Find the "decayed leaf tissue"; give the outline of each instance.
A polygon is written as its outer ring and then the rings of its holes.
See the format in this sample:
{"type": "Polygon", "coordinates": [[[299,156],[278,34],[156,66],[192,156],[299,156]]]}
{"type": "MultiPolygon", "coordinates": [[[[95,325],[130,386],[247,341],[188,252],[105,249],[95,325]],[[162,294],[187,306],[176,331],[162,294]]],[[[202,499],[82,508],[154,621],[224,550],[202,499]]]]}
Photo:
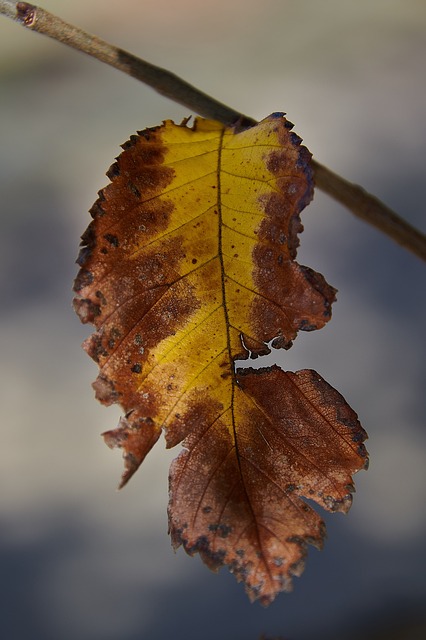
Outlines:
{"type": "Polygon", "coordinates": [[[167,446],[184,445],[170,470],[169,528],[174,547],[182,545],[190,555],[198,552],[211,569],[226,565],[244,583],[249,597],[268,605],[280,591],[290,589],[292,576],[301,574],[307,543],[321,547],[325,530],[320,516],[301,498],[310,498],[329,511],[347,511],[351,505],[352,474],[366,467],[365,432],[341,395],[312,370],[285,372],[278,367],[235,369],[235,361],[268,353],[272,347],[289,349],[299,330],[309,331],[321,328],[330,318],[335,291],[318,273],[295,262],[301,211],[313,197],[313,181],[309,154],[282,113],[273,114],[254,127],[238,131],[210,120],[196,119],[192,127],[170,121],[132,136],[108,173],[111,183],[103,189],[91,211],[93,220],[82,238],[75,306],[82,321],[93,323],[97,331],[83,345],[101,371],[94,385],[97,398],[104,404],[120,403],[125,413],[117,428],[104,434],[108,446],[123,448],[125,467],[121,485],[127,482],[164,431],[167,446]]]}

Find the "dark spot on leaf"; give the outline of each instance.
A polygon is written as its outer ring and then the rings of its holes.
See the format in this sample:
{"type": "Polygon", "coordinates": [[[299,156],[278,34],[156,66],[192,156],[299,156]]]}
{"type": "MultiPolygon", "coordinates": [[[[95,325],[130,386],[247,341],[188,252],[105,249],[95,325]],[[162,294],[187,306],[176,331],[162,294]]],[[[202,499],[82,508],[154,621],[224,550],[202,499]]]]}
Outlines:
{"type": "Polygon", "coordinates": [[[93,274],[91,271],[80,269],[80,270],[75,280],[74,285],[74,292],[78,292],[86,286],[90,286],[93,282],[93,274]]]}
{"type": "Polygon", "coordinates": [[[141,193],[134,183],[130,182],[129,181],[128,186],[129,190],[138,200],[141,199],[141,193]]]}
{"type": "Polygon", "coordinates": [[[74,302],[74,307],[82,323],[93,322],[96,317],[100,315],[101,312],[100,305],[95,303],[91,300],[86,298],[84,299],[79,299],[77,298],[74,302]]]}
{"type": "Polygon", "coordinates": [[[88,247],[82,247],[80,250],[79,254],[76,261],[79,266],[82,267],[84,266],[90,257],[92,252],[92,248],[88,247]]]}
{"type": "Polygon", "coordinates": [[[213,569],[218,568],[223,565],[223,561],[226,553],[222,550],[219,550],[215,552],[211,551],[207,536],[199,536],[194,545],[189,545],[186,540],[181,540],[186,552],[190,555],[194,555],[196,553],[200,553],[207,564],[213,569]]]}
{"type": "Polygon", "coordinates": [[[119,242],[118,237],[112,234],[108,233],[104,235],[104,238],[113,246],[117,248],[119,246],[119,242]]]}
{"type": "Polygon", "coordinates": [[[300,145],[302,141],[302,140],[296,133],[292,132],[290,135],[291,142],[296,146],[300,145]]]}
{"type": "Polygon", "coordinates": [[[318,328],[316,324],[311,323],[310,324],[308,320],[302,318],[299,325],[299,329],[303,331],[308,332],[316,330],[318,328]]]}
{"type": "Polygon", "coordinates": [[[208,528],[211,531],[218,534],[221,538],[226,538],[232,531],[232,527],[229,526],[224,524],[210,524],[208,528]]]}
{"type": "Polygon", "coordinates": [[[101,205],[101,203],[104,199],[102,192],[99,192],[99,200],[94,203],[89,211],[89,212],[94,219],[100,218],[101,217],[105,215],[105,211],[103,209],[101,205]]]}
{"type": "Polygon", "coordinates": [[[86,346],[86,350],[88,354],[95,362],[99,362],[102,358],[106,358],[109,354],[103,345],[101,337],[96,334],[94,334],[90,339],[86,346]]]}
{"type": "Polygon", "coordinates": [[[118,162],[116,162],[111,165],[106,174],[111,180],[120,175],[120,168],[118,162]]]}
{"type": "Polygon", "coordinates": [[[95,293],[96,299],[97,297],[102,305],[106,305],[107,303],[107,302],[104,295],[103,294],[100,290],[97,290],[95,293]]]}
{"type": "Polygon", "coordinates": [[[365,439],[365,435],[363,433],[359,432],[358,432],[352,436],[352,441],[356,443],[357,442],[361,442],[365,439]]]}

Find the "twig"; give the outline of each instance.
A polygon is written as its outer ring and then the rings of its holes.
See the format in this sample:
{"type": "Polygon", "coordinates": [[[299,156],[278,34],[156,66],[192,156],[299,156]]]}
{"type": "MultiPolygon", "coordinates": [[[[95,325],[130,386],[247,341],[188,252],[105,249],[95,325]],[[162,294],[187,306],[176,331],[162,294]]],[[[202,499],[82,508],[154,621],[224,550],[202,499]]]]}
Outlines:
{"type": "Polygon", "coordinates": [[[378,199],[359,186],[348,181],[317,162],[313,159],[316,186],[346,207],[356,216],[367,222],[422,259],[426,261],[426,236],[420,231],[412,226],[378,199]]]}
{"type": "MultiPolygon", "coordinates": [[[[64,43],[101,61],[147,84],[161,94],[207,118],[212,118],[226,125],[250,126],[256,124],[255,120],[230,108],[192,86],[169,71],[153,65],[129,53],[87,33],[39,7],[28,3],[0,0],[0,12],[26,27],[64,43]]],[[[349,182],[317,162],[313,161],[316,186],[349,209],[353,214],[374,226],[420,258],[426,261],[426,236],[409,224],[375,197],[371,195],[359,186],[349,182]]]]}
{"type": "Polygon", "coordinates": [[[60,18],[35,5],[23,2],[12,2],[8,0],[0,0],[0,13],[4,13],[29,29],[39,32],[97,59],[125,73],[150,86],[164,96],[194,111],[207,118],[211,118],[228,125],[242,121],[242,126],[248,126],[256,124],[255,120],[247,117],[210,97],[181,79],[169,71],[151,64],[80,29],[67,23],[60,18]]]}

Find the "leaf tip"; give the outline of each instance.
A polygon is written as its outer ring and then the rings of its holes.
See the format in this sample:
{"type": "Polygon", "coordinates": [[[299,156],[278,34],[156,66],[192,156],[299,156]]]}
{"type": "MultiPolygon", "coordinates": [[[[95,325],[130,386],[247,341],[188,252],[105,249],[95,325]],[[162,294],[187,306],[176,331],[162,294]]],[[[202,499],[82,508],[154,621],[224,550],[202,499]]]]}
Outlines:
{"type": "Polygon", "coordinates": [[[157,441],[161,433],[161,429],[157,425],[151,418],[138,416],[135,412],[130,412],[125,417],[120,419],[117,429],[104,432],[102,436],[108,447],[112,449],[119,448],[123,449],[124,470],[119,485],[119,489],[123,488],[138,469],[148,453],[157,441]]]}

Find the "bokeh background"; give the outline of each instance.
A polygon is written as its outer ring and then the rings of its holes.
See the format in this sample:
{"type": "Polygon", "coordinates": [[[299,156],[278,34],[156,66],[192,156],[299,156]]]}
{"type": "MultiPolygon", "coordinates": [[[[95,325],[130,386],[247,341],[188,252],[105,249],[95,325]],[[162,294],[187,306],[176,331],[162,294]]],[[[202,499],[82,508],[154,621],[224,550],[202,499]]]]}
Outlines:
{"type": "MultiPolygon", "coordinates": [[[[0,637],[17,640],[123,640],[180,638],[187,640],[257,640],[261,635],[289,640],[376,638],[415,640],[426,637],[425,384],[425,269],[421,262],[319,192],[305,214],[299,261],[320,271],[339,291],[332,322],[323,331],[300,335],[290,351],[279,355],[279,364],[290,369],[313,367],[346,396],[369,433],[370,470],[356,476],[357,492],[350,515],[325,515],[329,534],[323,553],[310,549],[306,570],[291,594],[281,594],[269,609],[248,602],[243,589],[225,569],[213,575],[195,558],[171,551],[166,520],[168,466],[176,451],[167,452],[160,440],[126,490],[115,492],[122,466],[120,453],[107,450],[98,434],[116,425],[120,410],[100,407],[89,384],[96,378],[96,366],[79,347],[90,329],[81,326],[71,307],[71,290],[80,235],[89,222],[88,210],[107,180],[104,174],[131,133],[169,118],[179,121],[190,113],[141,84],[55,42],[0,18],[0,442],[0,637]]],[[[374,193],[412,223],[425,231],[426,82],[426,3],[422,0],[199,0],[122,0],[118,4],[99,0],[45,0],[43,7],[181,76],[231,106],[259,119],[278,109],[286,112],[316,159],[374,193]]]]}

